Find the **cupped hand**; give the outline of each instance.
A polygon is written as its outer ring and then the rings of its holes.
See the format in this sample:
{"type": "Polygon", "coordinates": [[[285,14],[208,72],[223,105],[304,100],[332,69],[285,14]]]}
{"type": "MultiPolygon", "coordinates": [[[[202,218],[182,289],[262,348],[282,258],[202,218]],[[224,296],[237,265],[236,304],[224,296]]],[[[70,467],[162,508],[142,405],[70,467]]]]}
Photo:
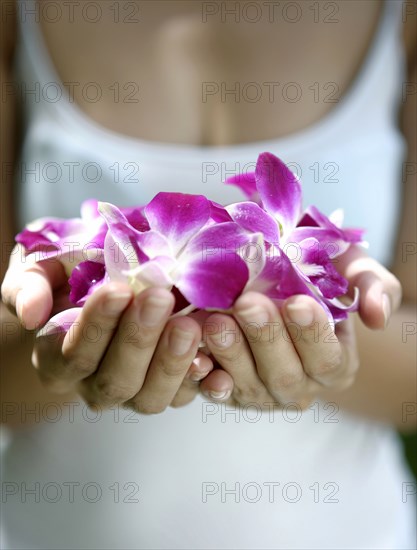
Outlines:
{"type": "Polygon", "coordinates": [[[174,297],[168,290],[155,288],[149,289],[135,298],[127,284],[111,283],[103,286],[90,296],[83,308],[73,308],[68,301],[68,281],[62,266],[57,260],[46,260],[35,263],[18,244],[14,251],[2,287],[2,299],[9,309],[16,313],[23,326],[30,330],[38,329],[32,359],[42,381],[51,391],[59,392],[78,391],[89,404],[104,407],[120,404],[144,413],[159,413],[169,406],[181,406],[191,401],[198,393],[198,383],[213,367],[212,360],[197,351],[201,339],[201,326],[188,316],[169,319],[174,305],[174,297]],[[71,319],[67,326],[48,321],[52,315],[65,310],[65,319],[71,319]]]}
{"type": "MultiPolygon", "coordinates": [[[[203,336],[211,355],[222,369],[215,369],[200,384],[201,392],[211,400],[241,405],[252,403],[266,409],[272,406],[282,407],[289,403],[295,403],[303,410],[326,388],[338,391],[346,389],[354,382],[359,363],[352,317],[338,324],[335,329],[329,321],[323,308],[311,297],[300,295],[289,298],[279,308],[264,295],[254,292],[247,292],[236,301],[231,315],[216,312],[207,318],[203,327],[203,336]]],[[[338,270],[348,279],[352,293],[354,287],[358,287],[360,292],[359,315],[363,323],[370,329],[381,329],[385,328],[393,311],[397,309],[401,301],[401,287],[397,279],[380,264],[367,256],[361,247],[351,247],[336,263],[338,270]]]]}

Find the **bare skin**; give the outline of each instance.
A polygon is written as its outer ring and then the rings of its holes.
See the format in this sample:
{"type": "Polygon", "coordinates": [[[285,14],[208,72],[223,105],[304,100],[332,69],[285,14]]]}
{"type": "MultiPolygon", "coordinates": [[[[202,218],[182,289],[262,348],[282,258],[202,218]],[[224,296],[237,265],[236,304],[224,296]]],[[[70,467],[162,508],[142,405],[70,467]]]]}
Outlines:
{"type": "MultiPolygon", "coordinates": [[[[271,138],[297,131],[319,120],[333,107],[333,103],[314,102],[309,87],[313,83],[337,82],[341,99],[357,73],[371,41],[380,16],[380,2],[361,2],[359,13],[355,2],[338,2],[340,24],[312,23],[306,14],[295,26],[278,18],[275,26],[266,21],[257,25],[210,19],[202,26],[200,2],[146,2],[141,17],[148,25],[113,24],[114,14],[104,11],[100,23],[92,26],[81,19],[52,25],[42,21],[42,29],[61,81],[100,82],[103,89],[114,82],[138,82],[141,92],[139,104],[114,103],[112,96],[92,105],[75,92],[75,99],[88,116],[115,131],[150,140],[207,145],[237,143],[271,138]],[[201,82],[298,82],[304,92],[302,101],[292,104],[287,101],[248,103],[222,100],[220,93],[201,101],[201,82]],[[105,63],[96,63],[90,41],[99,42],[105,63]]],[[[164,328],[169,309],[169,296],[152,290],[147,293],[166,302],[166,316],[135,346],[122,346],[115,339],[105,351],[103,342],[92,350],[85,341],[75,339],[76,346],[64,335],[52,345],[46,336],[37,339],[33,361],[46,385],[52,390],[80,392],[88,402],[106,406],[111,402],[125,403],[144,413],[160,412],[169,405],[180,406],[192,400],[200,389],[212,399],[227,400],[235,404],[296,401],[304,407],[317,396],[328,398],[351,410],[405,427],[415,425],[415,417],[402,418],[403,402],[415,402],[415,346],[411,337],[407,344],[397,345],[402,324],[414,320],[415,288],[415,262],[403,262],[399,252],[393,269],[400,282],[374,261],[350,254],[343,268],[350,281],[362,290],[360,317],[356,327],[359,344],[357,349],[352,320],[339,327],[334,344],[312,342],[306,319],[323,325],[322,312],[302,296],[289,300],[280,311],[262,295],[251,297],[263,314],[285,326],[296,315],[303,335],[302,340],[278,338],[271,343],[263,336],[262,344],[248,342],[242,335],[228,348],[209,336],[206,344],[222,368],[213,370],[213,362],[205,358],[192,364],[203,328],[191,318],[171,322],[164,328]],[[170,346],[170,335],[176,325],[190,336],[191,349],[175,361],[170,346]],[[396,376],[385,348],[396,349],[396,376]],[[389,327],[369,340],[370,329],[382,329],[392,316],[389,327]],[[404,286],[404,304],[398,309],[401,295],[400,281],[404,286]],[[190,380],[193,375],[204,380],[199,384],[190,380]],[[271,369],[271,357],[281,358],[271,369]],[[366,369],[357,367],[365,359],[366,369]]],[[[2,287],[3,299],[29,329],[48,320],[53,306],[52,290],[66,283],[61,274],[52,273],[47,263],[32,269],[13,263],[2,287]],[[25,295],[16,303],[17,292],[24,288],[25,295]]],[[[93,321],[107,327],[108,339],[139,311],[141,306],[126,296],[130,289],[112,286],[91,297],[79,324],[93,321]],[[103,318],[102,314],[108,296],[116,291],[126,295],[118,300],[119,311],[103,318]]],[[[415,204],[415,180],[409,179],[404,187],[405,209],[399,243],[415,241],[415,214],[410,205],[415,204]]],[[[248,297],[242,297],[236,304],[233,317],[217,314],[206,320],[207,325],[225,326],[243,333],[248,297]]],[[[405,105],[405,118],[409,121],[414,105],[412,99],[405,105]]],[[[415,140],[415,128],[407,128],[408,139],[415,140]]],[[[415,30],[407,31],[407,44],[413,40],[415,30]]]]}
{"type": "MultiPolygon", "coordinates": [[[[262,17],[255,25],[243,11],[237,24],[236,16],[219,13],[211,15],[200,1],[150,1],[140,2],[137,14],[126,19],[138,19],[136,23],[122,22],[114,23],[115,14],[104,1],[100,22],[92,23],[82,16],[82,10],[74,10],[74,24],[64,17],[53,23],[41,17],[41,26],[52,59],[62,82],[98,82],[102,88],[103,96],[96,104],[87,100],[81,86],[74,87],[75,100],[89,117],[115,131],[148,140],[199,145],[233,144],[274,138],[300,130],[317,121],[330,111],[337,103],[323,100],[325,96],[340,100],[361,67],[381,16],[381,2],[352,0],[338,2],[334,16],[330,7],[314,13],[313,2],[304,2],[300,14],[275,10],[271,15],[261,1],[262,17]],[[256,82],[261,86],[262,94],[257,102],[244,101],[242,88],[237,100],[233,95],[211,94],[203,85],[211,82],[222,83],[230,90],[234,83],[256,82]],[[113,92],[108,89],[116,81],[137,83],[139,90],[135,95],[131,87],[121,94],[122,99],[130,92],[140,101],[135,103],[115,102],[113,92]],[[293,103],[284,100],[283,93],[296,93],[294,88],[284,86],[292,82],[297,83],[302,94],[301,99],[293,103]],[[100,45],[100,56],[105,62],[98,63],[92,43],[100,45]],[[277,83],[271,102],[266,82],[277,83]],[[319,82],[321,92],[317,101],[311,86],[319,82]],[[329,83],[335,83],[334,87],[322,88],[329,83]],[[300,16],[295,24],[288,20],[300,16]],[[204,89],[207,93],[206,101],[202,101],[204,89]]],[[[120,14],[127,14],[129,10],[121,7],[120,14]]]]}

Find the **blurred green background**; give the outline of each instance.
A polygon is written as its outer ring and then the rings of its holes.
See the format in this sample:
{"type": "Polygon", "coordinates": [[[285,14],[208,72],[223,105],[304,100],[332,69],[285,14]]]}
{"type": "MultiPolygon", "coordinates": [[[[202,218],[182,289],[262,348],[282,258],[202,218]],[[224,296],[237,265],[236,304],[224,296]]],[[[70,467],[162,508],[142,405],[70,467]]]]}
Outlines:
{"type": "Polygon", "coordinates": [[[401,434],[401,438],[403,442],[406,457],[413,472],[416,479],[417,479],[417,431],[416,433],[404,435],[405,434],[401,434]]]}

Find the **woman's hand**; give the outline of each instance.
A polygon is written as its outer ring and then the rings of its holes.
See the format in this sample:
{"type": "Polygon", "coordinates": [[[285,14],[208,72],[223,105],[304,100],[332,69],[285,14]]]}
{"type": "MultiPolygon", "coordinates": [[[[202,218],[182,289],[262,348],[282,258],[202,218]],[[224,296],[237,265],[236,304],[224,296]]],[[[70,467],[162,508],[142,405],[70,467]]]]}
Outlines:
{"type": "Polygon", "coordinates": [[[42,381],[52,392],[78,391],[88,403],[104,407],[123,404],[143,413],[159,413],[169,405],[180,406],[189,402],[199,393],[197,380],[204,377],[214,366],[206,355],[197,352],[201,337],[201,327],[195,320],[185,317],[168,320],[174,305],[173,295],[165,289],[149,289],[135,298],[127,284],[111,283],[100,288],[89,298],[83,308],[72,308],[70,312],[74,323],[65,330],[55,323],[46,323],[51,315],[71,307],[67,299],[68,281],[61,264],[54,259],[36,263],[24,254],[22,247],[18,246],[14,249],[2,289],[2,299],[17,316],[26,328],[32,330],[42,328],[37,334],[32,360],[42,381]]]}
{"type": "MultiPolygon", "coordinates": [[[[280,310],[266,297],[256,292],[248,292],[237,300],[233,309],[233,316],[217,313],[210,316],[203,327],[203,336],[212,355],[225,372],[217,368],[200,383],[202,393],[211,399],[241,405],[256,403],[262,407],[281,406],[293,402],[304,410],[325,389],[344,390],[354,382],[359,363],[352,318],[339,323],[334,330],[321,306],[311,297],[299,295],[287,299],[280,310]],[[222,384],[219,392],[220,376],[222,384]]],[[[360,291],[359,315],[366,326],[372,329],[384,329],[392,312],[399,307],[401,299],[401,287],[397,279],[382,266],[370,258],[359,247],[353,247],[341,257],[336,265],[340,271],[349,281],[352,289],[356,286],[360,291]]]]}

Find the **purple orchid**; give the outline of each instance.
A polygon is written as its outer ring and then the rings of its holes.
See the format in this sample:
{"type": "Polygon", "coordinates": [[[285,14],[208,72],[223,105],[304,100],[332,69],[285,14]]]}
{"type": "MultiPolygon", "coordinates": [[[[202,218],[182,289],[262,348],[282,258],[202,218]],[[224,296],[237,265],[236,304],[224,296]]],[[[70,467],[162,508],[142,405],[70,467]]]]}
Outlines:
{"type": "Polygon", "coordinates": [[[144,207],[119,208],[109,203],[88,200],[81,205],[81,217],[68,220],[56,218],[42,218],[27,226],[15,239],[31,254],[38,254],[37,259],[55,258],[63,263],[69,277],[71,302],[80,307],[97,288],[109,281],[121,281],[129,284],[136,295],[150,286],[160,286],[171,290],[185,306],[178,314],[184,314],[194,309],[230,310],[239,295],[249,290],[263,292],[278,304],[295,293],[309,295],[319,302],[326,311],[330,321],[340,321],[357,308],[357,293],[351,305],[346,306],[339,299],[347,294],[348,284],[335,268],[334,260],[354,243],[361,243],[363,231],[355,229],[342,229],[342,213],[338,210],[328,217],[312,206],[302,212],[302,192],[300,182],[281,160],[269,153],[259,155],[255,172],[236,176],[225,182],[238,186],[249,200],[229,205],[225,207],[202,196],[178,193],[159,193],[144,207]]]}
{"type": "Polygon", "coordinates": [[[104,253],[107,272],[112,280],[128,282],[136,293],[150,286],[176,287],[193,307],[205,309],[229,309],[254,272],[249,260],[242,257],[242,249],[253,243],[262,248],[263,238],[260,232],[248,232],[232,221],[225,209],[201,195],[160,192],[145,208],[145,215],[150,229],[144,233],[134,229],[119,209],[108,203],[100,203],[99,211],[108,224],[108,232],[105,240],[104,253]]]}
{"type": "Polygon", "coordinates": [[[264,235],[267,254],[265,266],[259,275],[247,288],[253,290],[261,290],[274,299],[286,299],[289,295],[298,293],[311,295],[319,301],[327,311],[329,318],[340,320],[347,317],[347,311],[354,311],[357,307],[357,294],[351,306],[345,306],[337,298],[346,294],[348,290],[348,282],[336,270],[332,260],[346,251],[351,244],[362,242],[363,231],[355,229],[341,229],[343,214],[339,209],[328,218],[315,207],[311,207],[302,213],[302,192],[299,180],[280,159],[269,153],[264,153],[259,156],[255,173],[247,174],[242,178],[235,176],[226,181],[238,186],[245,194],[256,198],[256,202],[250,201],[232,204],[226,207],[232,219],[249,231],[260,231],[264,235]],[[284,284],[286,278],[288,284],[284,284]]]}
{"type": "MultiPolygon", "coordinates": [[[[104,264],[103,254],[105,237],[107,232],[107,226],[98,211],[98,200],[90,199],[83,202],[81,206],[81,218],[63,219],[47,217],[40,218],[27,225],[23,231],[16,236],[16,241],[24,246],[28,253],[35,254],[38,261],[57,258],[64,266],[69,277],[74,269],[85,261],[89,262],[93,261],[104,264]]],[[[121,209],[134,227],[143,231],[150,229],[142,212],[142,207],[121,209]]]]}
{"type": "Polygon", "coordinates": [[[16,241],[24,246],[28,253],[35,254],[38,261],[53,258],[58,259],[64,266],[68,275],[70,275],[74,267],[81,262],[87,260],[101,261],[106,227],[97,210],[97,201],[91,199],[81,204],[81,217],[68,220],[48,217],[40,218],[27,225],[25,229],[16,236],[16,241]]]}

